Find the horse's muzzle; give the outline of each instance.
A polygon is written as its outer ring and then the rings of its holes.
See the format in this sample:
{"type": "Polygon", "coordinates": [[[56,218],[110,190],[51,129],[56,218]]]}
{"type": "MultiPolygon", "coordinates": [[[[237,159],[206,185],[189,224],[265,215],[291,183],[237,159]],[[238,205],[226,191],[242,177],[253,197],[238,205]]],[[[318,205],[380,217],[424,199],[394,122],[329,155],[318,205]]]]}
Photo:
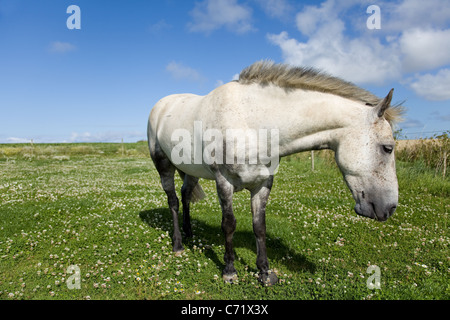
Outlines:
{"type": "Polygon", "coordinates": [[[372,202],[367,202],[365,203],[356,203],[354,210],[358,215],[370,218],[379,221],[383,222],[393,215],[397,207],[397,204],[382,205],[378,205],[372,202]]]}

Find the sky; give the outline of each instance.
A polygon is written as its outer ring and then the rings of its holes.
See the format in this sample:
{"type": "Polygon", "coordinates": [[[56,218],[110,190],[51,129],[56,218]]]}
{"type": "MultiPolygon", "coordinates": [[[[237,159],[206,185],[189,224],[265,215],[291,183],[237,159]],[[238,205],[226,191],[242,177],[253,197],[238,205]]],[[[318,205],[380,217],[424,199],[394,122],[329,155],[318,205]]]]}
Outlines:
{"type": "Polygon", "coordinates": [[[242,69],[259,60],[269,59],[279,63],[314,67],[354,83],[383,98],[394,87],[393,103],[404,101],[407,111],[405,119],[398,127],[406,138],[428,137],[450,130],[450,0],[399,0],[395,1],[335,0],[313,1],[275,0],[167,0],[155,1],[133,0],[126,1],[86,0],[0,0],[0,143],[45,142],[133,142],[146,139],[147,119],[153,105],[164,96],[176,93],[191,93],[203,95],[236,78],[242,69]],[[67,10],[77,5],[79,11],[67,10]]]}

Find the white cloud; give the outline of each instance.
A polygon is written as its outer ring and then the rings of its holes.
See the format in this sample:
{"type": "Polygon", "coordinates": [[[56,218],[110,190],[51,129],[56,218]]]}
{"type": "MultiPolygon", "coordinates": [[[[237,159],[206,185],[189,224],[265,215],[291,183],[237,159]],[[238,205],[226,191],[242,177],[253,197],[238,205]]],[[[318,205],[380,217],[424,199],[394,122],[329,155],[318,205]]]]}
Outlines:
{"type": "Polygon", "coordinates": [[[53,53],[66,53],[75,50],[76,48],[77,47],[72,44],[67,42],[63,42],[55,41],[57,42],[52,42],[49,47],[49,51],[53,53]]]}
{"type": "Polygon", "coordinates": [[[159,34],[164,31],[169,30],[172,28],[172,25],[168,24],[165,20],[166,19],[161,19],[156,23],[149,26],[148,31],[152,34],[156,35],[159,34]]]}
{"type": "Polygon", "coordinates": [[[406,129],[413,128],[424,128],[424,125],[420,120],[408,118],[403,122],[402,121],[401,127],[406,129]]]}
{"type": "Polygon", "coordinates": [[[166,70],[171,74],[174,79],[179,80],[188,80],[194,82],[203,82],[205,79],[198,71],[190,67],[183,65],[183,64],[172,61],[166,66],[166,70]]]}
{"type": "Polygon", "coordinates": [[[400,76],[400,64],[399,59],[389,48],[382,45],[375,39],[350,39],[341,33],[335,31],[339,29],[339,21],[334,21],[336,27],[328,30],[318,30],[324,35],[310,38],[307,42],[303,43],[289,37],[287,33],[283,32],[278,35],[269,34],[268,38],[272,43],[277,44],[281,48],[285,62],[289,64],[311,66],[321,69],[333,75],[341,77],[346,80],[361,84],[381,84],[387,79],[398,79],[400,76]]]}
{"type": "Polygon", "coordinates": [[[121,142],[123,138],[124,142],[134,142],[147,139],[145,131],[134,130],[136,131],[113,131],[97,132],[93,133],[88,131],[84,132],[72,132],[70,136],[62,135],[57,136],[53,135],[48,136],[39,134],[31,135],[32,138],[12,137],[0,136],[0,143],[25,143],[30,144],[32,139],[34,143],[58,143],[99,142],[121,142]]]}
{"type": "Polygon", "coordinates": [[[288,35],[286,31],[276,34],[268,34],[267,38],[281,49],[284,62],[295,65],[303,65],[315,67],[358,84],[372,84],[381,85],[388,82],[410,78],[412,73],[436,72],[436,70],[443,69],[435,75],[415,75],[414,80],[409,82],[412,89],[418,94],[428,99],[435,100],[449,99],[449,89],[445,90],[443,84],[448,86],[446,69],[450,63],[450,29],[448,17],[450,13],[450,2],[446,0],[420,1],[416,0],[390,1],[381,1],[377,3],[381,9],[381,30],[367,30],[365,21],[369,16],[365,9],[372,3],[368,1],[363,2],[354,0],[327,0],[317,5],[306,6],[296,15],[296,27],[306,39],[301,41],[288,35]],[[354,15],[355,10],[361,10],[361,15],[354,15]]]}
{"type": "Polygon", "coordinates": [[[94,135],[89,132],[80,133],[74,132],[73,131],[69,140],[71,142],[96,142],[100,140],[98,139],[96,139],[94,135]]]}
{"type": "Polygon", "coordinates": [[[406,30],[403,32],[399,42],[402,53],[404,56],[403,67],[406,72],[411,72],[428,70],[443,66],[450,63],[450,29],[445,30],[425,29],[413,29],[411,30],[406,30]]]}
{"type": "Polygon", "coordinates": [[[222,80],[217,80],[215,84],[215,88],[219,87],[223,85],[224,85],[224,81],[222,80]]]}
{"type": "Polygon", "coordinates": [[[320,25],[328,24],[326,28],[335,32],[341,32],[343,28],[343,22],[338,18],[338,14],[340,10],[336,7],[336,3],[333,1],[326,1],[321,4],[320,7],[312,6],[306,6],[303,11],[299,12],[296,17],[296,21],[298,30],[304,34],[308,36],[312,36],[320,25]],[[340,25],[337,30],[333,29],[331,25],[334,22],[340,25]]]}
{"type": "MultiPolygon", "coordinates": [[[[239,80],[239,73],[237,73],[233,75],[229,81],[226,82],[233,81],[239,80]]],[[[217,80],[215,86],[216,87],[218,87],[226,83],[222,80],[217,80]]]]}
{"type": "Polygon", "coordinates": [[[285,0],[257,0],[257,1],[267,15],[274,18],[285,19],[292,9],[292,6],[285,0]]]}
{"type": "Polygon", "coordinates": [[[387,1],[376,3],[381,7],[382,13],[382,30],[386,30],[390,32],[402,32],[406,30],[418,28],[428,28],[432,27],[443,28],[448,24],[450,13],[450,2],[447,0],[429,0],[425,1],[421,0],[404,0],[399,2],[387,1]]]}
{"type": "Polygon", "coordinates": [[[439,111],[433,111],[433,112],[429,114],[432,115],[434,120],[435,120],[446,122],[450,122],[450,113],[442,115],[439,111]]]}
{"type": "Polygon", "coordinates": [[[450,100],[450,69],[442,69],[436,74],[427,74],[416,76],[416,79],[409,86],[414,90],[416,94],[428,100],[435,101],[450,100]]]}
{"type": "Polygon", "coordinates": [[[122,132],[115,132],[109,131],[111,132],[99,132],[95,133],[87,132],[77,133],[79,132],[73,132],[67,142],[121,142],[122,140],[127,141],[136,141],[141,140],[146,138],[145,132],[138,131],[122,132]]]}
{"type": "Polygon", "coordinates": [[[395,45],[381,44],[380,40],[372,36],[358,37],[351,37],[346,34],[346,22],[340,18],[347,9],[352,6],[354,2],[333,1],[329,0],[324,2],[319,6],[307,6],[297,14],[296,21],[298,30],[304,35],[308,37],[308,41],[302,42],[290,37],[285,31],[277,35],[269,34],[268,39],[273,43],[280,46],[285,62],[296,65],[304,65],[318,68],[334,75],[359,84],[380,84],[387,79],[396,79],[400,77],[400,61],[394,50],[395,45]]]}
{"type": "Polygon", "coordinates": [[[251,23],[251,16],[252,12],[251,9],[243,5],[238,4],[236,0],[206,0],[200,3],[196,3],[195,8],[190,13],[194,21],[188,24],[189,30],[193,32],[203,32],[208,34],[220,28],[224,27],[233,32],[240,33],[245,33],[254,30],[254,29],[251,23]]]}
{"type": "Polygon", "coordinates": [[[30,143],[31,140],[29,139],[17,137],[10,137],[6,138],[0,139],[0,143],[30,143]]]}

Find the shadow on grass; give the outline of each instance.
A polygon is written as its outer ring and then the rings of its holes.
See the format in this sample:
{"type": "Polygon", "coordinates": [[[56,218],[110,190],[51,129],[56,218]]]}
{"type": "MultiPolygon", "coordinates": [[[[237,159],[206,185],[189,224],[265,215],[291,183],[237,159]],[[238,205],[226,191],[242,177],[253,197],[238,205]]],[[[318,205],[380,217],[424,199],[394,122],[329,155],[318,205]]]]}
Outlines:
{"type": "MultiPolygon", "coordinates": [[[[289,270],[297,272],[302,271],[314,273],[316,268],[315,264],[311,262],[303,255],[297,253],[283,243],[282,239],[273,239],[268,232],[267,236],[268,240],[266,241],[269,261],[276,260],[286,266],[289,270]],[[287,257],[291,257],[288,259],[283,259],[287,257]]],[[[168,208],[157,208],[140,212],[139,216],[143,222],[153,228],[159,228],[164,231],[168,231],[172,238],[173,230],[172,216],[168,208]]],[[[224,243],[224,239],[220,225],[213,226],[202,221],[191,217],[192,228],[194,235],[201,236],[202,239],[206,239],[209,243],[213,243],[219,245],[224,243]]],[[[252,231],[242,231],[238,230],[234,233],[233,243],[234,248],[246,248],[256,253],[255,237],[252,231]]],[[[225,266],[222,259],[219,258],[214,250],[205,250],[204,253],[209,258],[222,270],[225,266]]],[[[183,245],[191,249],[194,247],[195,243],[189,238],[183,237],[183,245]]],[[[244,261],[241,257],[241,263],[247,265],[256,272],[256,266],[254,261],[244,261]]],[[[236,261],[239,257],[235,251],[236,261]]]]}

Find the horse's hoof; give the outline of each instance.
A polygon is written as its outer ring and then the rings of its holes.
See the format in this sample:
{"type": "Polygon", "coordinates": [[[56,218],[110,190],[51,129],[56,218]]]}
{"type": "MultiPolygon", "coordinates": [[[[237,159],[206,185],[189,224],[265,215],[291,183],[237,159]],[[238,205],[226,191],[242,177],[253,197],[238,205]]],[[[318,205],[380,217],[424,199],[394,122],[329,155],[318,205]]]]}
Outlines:
{"type": "Polygon", "coordinates": [[[175,255],[176,256],[180,256],[184,251],[184,247],[181,245],[177,246],[175,246],[173,247],[173,251],[175,255]]]}
{"type": "Polygon", "coordinates": [[[174,251],[174,255],[177,257],[181,256],[184,252],[184,249],[179,251],[174,251]]]}
{"type": "Polygon", "coordinates": [[[238,277],[237,273],[232,273],[234,274],[223,274],[223,279],[225,283],[236,283],[238,281],[238,277]]]}
{"type": "Polygon", "coordinates": [[[271,286],[276,284],[278,283],[278,279],[275,273],[274,272],[270,272],[270,273],[260,275],[259,277],[259,281],[263,284],[267,286],[271,286]]]}

